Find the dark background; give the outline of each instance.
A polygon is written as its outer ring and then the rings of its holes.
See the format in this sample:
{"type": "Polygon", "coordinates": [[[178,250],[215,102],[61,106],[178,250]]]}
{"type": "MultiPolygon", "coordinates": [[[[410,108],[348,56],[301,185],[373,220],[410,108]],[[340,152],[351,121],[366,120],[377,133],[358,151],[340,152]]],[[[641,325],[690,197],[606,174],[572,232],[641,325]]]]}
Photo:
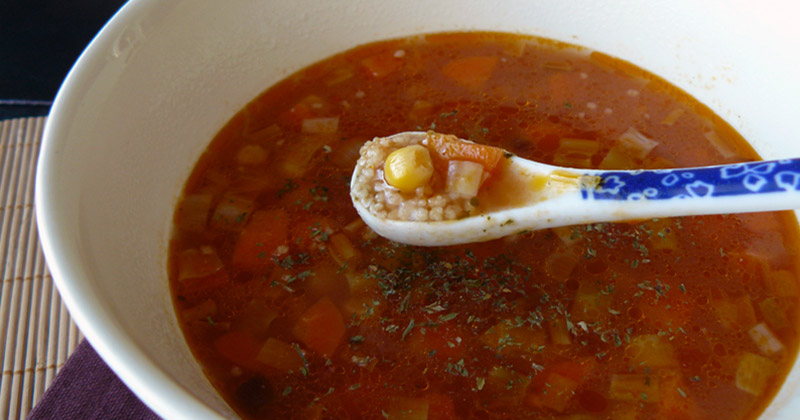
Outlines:
{"type": "Polygon", "coordinates": [[[0,119],[28,116],[39,116],[46,115],[62,81],[83,50],[103,26],[126,1],[122,0],[0,0],[0,119]]]}

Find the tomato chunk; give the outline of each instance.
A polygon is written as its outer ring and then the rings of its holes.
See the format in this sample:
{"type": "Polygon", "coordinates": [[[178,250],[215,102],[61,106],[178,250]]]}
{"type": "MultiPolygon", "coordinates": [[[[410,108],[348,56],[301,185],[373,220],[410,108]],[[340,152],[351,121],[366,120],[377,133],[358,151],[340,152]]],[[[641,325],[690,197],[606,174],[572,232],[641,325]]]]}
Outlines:
{"type": "Polygon", "coordinates": [[[431,133],[428,137],[429,146],[440,161],[463,160],[474,162],[483,165],[485,171],[491,173],[497,166],[500,161],[505,155],[506,152],[502,149],[490,146],[462,141],[452,135],[446,135],[431,133]]]}

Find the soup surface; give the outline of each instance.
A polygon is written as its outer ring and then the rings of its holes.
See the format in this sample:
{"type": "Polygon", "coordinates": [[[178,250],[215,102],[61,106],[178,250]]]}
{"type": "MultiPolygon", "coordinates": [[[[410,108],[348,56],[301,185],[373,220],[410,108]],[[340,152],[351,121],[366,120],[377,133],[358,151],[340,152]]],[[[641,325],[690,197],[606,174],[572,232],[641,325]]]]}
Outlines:
{"type": "Polygon", "coordinates": [[[776,392],[795,359],[798,343],[797,223],[789,212],[678,218],[580,226],[525,233],[486,243],[444,248],[414,248],[379,238],[360,221],[349,198],[349,181],[361,145],[368,139],[404,131],[433,130],[505,149],[528,159],[580,168],[660,168],[755,160],[757,156],[738,134],[705,107],[657,77],[603,54],[539,39],[496,33],[454,33],[422,36],[371,44],[331,57],[297,73],[263,93],[230,120],[197,163],[178,206],[170,255],[170,277],[176,311],[188,343],[213,384],[243,418],[506,419],[751,419],[757,417],[776,392]]]}

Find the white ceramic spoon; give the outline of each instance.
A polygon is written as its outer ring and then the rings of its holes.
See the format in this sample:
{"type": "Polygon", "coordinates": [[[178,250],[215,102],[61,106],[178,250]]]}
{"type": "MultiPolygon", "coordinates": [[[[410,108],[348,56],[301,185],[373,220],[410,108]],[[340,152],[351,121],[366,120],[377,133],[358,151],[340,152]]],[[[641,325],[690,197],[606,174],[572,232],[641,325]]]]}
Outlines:
{"type": "MultiPolygon", "coordinates": [[[[761,161],[704,167],[650,170],[593,170],[558,167],[511,156],[505,169],[515,188],[507,190],[511,204],[483,213],[446,221],[421,221],[392,220],[371,211],[374,196],[356,192],[358,185],[382,175],[382,169],[365,165],[365,150],[374,142],[368,142],[363,148],[351,181],[351,198],[356,209],[366,224],[380,235],[395,241],[412,245],[437,246],[486,241],[525,231],[562,226],[600,222],[611,222],[662,217],[786,210],[800,208],[800,159],[761,161]]],[[[423,132],[405,132],[389,137],[420,143],[428,136],[423,132]]]]}

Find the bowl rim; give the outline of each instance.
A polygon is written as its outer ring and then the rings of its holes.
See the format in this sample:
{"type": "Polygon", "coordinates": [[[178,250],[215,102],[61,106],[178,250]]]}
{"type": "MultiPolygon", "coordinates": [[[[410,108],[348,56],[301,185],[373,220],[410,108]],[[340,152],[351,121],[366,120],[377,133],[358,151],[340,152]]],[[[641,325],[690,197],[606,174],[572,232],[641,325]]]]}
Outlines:
{"type": "Polygon", "coordinates": [[[86,87],[93,82],[93,76],[104,66],[103,52],[111,49],[116,39],[128,25],[149,14],[158,0],[130,0],[118,10],[94,37],[69,71],[58,91],[45,124],[36,170],[34,192],[35,214],[42,249],[54,283],[73,320],[88,341],[106,364],[143,403],[163,418],[194,418],[223,419],[220,415],[169,376],[126,334],[116,319],[93,295],[88,283],[87,273],[75,264],[74,239],[65,235],[56,204],[52,198],[52,188],[56,186],[61,149],[64,145],[56,139],[70,130],[75,109],[79,107],[86,87]]]}
{"type": "Polygon", "coordinates": [[[118,377],[147,405],[160,416],[167,418],[223,418],[220,414],[190,392],[158,366],[150,356],[126,334],[120,323],[93,294],[86,271],[76,263],[75,238],[69,237],[61,227],[66,220],[59,215],[57,201],[52,198],[53,187],[57,185],[61,154],[64,146],[55,139],[70,131],[73,125],[72,118],[81,104],[85,88],[93,82],[93,77],[104,65],[103,52],[112,48],[115,41],[129,24],[152,14],[156,4],[164,4],[158,0],[130,0],[107,22],[82,53],[64,80],[53,103],[44,131],[36,171],[34,199],[36,216],[41,245],[54,282],[74,321],[95,350],[118,377]]]}

